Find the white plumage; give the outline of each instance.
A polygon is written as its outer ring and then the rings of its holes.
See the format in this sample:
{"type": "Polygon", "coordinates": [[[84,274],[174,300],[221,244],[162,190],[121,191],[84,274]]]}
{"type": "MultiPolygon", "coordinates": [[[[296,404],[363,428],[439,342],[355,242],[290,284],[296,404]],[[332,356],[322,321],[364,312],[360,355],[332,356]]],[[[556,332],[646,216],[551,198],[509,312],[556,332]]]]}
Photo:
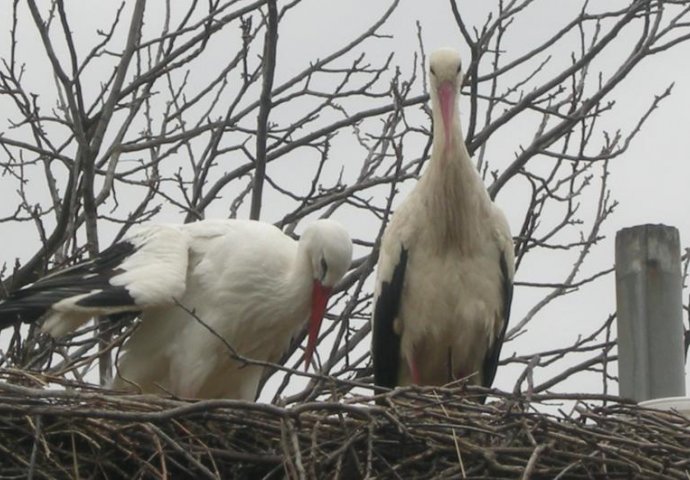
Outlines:
{"type": "Polygon", "coordinates": [[[389,387],[411,384],[443,385],[457,378],[471,377],[472,383],[489,386],[493,380],[509,314],[514,266],[512,239],[508,224],[503,214],[493,203],[466,149],[460,126],[456,97],[462,82],[460,55],[452,49],[440,49],[430,56],[430,92],[434,125],[432,152],[428,167],[413,190],[394,214],[383,235],[378,265],[373,330],[372,354],[376,384],[389,387]]]}
{"type": "Polygon", "coordinates": [[[306,357],[310,359],[331,288],[342,278],[351,263],[352,247],[348,233],[333,220],[319,220],[306,229],[298,243],[272,225],[253,221],[231,220],[208,220],[184,225],[158,225],[142,227],[92,260],[51,275],[12,294],[8,300],[0,304],[0,325],[45,318],[43,329],[54,336],[62,335],[94,316],[127,311],[142,311],[142,321],[125,345],[118,362],[118,374],[112,383],[115,388],[156,393],[168,392],[182,397],[254,399],[263,370],[261,366],[246,366],[234,359],[226,344],[213,333],[223,337],[240,356],[256,360],[276,362],[286,350],[292,337],[310,320],[310,341],[306,357]]]}

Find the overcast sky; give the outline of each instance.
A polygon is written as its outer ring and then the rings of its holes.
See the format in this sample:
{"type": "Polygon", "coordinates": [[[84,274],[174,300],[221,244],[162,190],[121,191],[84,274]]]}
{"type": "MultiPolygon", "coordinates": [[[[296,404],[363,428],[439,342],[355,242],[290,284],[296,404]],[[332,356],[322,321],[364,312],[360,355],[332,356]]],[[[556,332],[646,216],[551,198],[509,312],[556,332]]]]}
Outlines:
{"type": "MultiPolygon", "coordinates": [[[[620,228],[645,223],[662,223],[679,228],[682,247],[690,246],[690,195],[687,187],[690,170],[690,46],[684,45],[644,61],[615,92],[616,108],[605,120],[611,131],[620,128],[627,130],[657,95],[674,81],[673,97],[664,101],[625,154],[612,163],[610,186],[620,204],[605,228],[608,237],[595,248],[587,267],[591,272],[612,265],[615,232],[620,228]]],[[[287,78],[315,59],[346,43],[388,7],[388,3],[365,0],[306,0],[287,15],[279,30],[277,78],[287,78]]],[[[539,351],[547,345],[565,345],[578,335],[589,333],[615,309],[614,278],[610,274],[582,292],[545,309],[526,335],[513,342],[503,353],[539,351]]],[[[416,21],[420,22],[426,52],[443,46],[455,46],[467,57],[467,51],[446,2],[403,1],[385,31],[392,36],[389,40],[372,44],[368,54],[383,59],[391,49],[395,52],[394,64],[408,69],[418,43],[416,21]]],[[[538,1],[520,16],[505,46],[508,57],[516,57],[532,48],[572,17],[582,2],[538,1]]],[[[35,26],[26,30],[20,44],[20,53],[27,61],[30,85],[37,91],[53,88],[52,78],[46,74],[45,57],[37,39],[35,26]]],[[[108,8],[95,2],[80,2],[81,15],[73,18],[73,29],[89,46],[97,28],[108,26],[113,14],[108,8]]],[[[36,247],[21,236],[33,231],[30,225],[0,224],[0,236],[3,240],[3,260],[12,263],[15,257],[23,258],[36,247]]],[[[519,271],[517,279],[525,281],[559,281],[561,268],[545,259],[519,271]]],[[[509,164],[521,146],[518,135],[513,140],[501,137],[501,144],[490,145],[492,167],[500,169],[509,164]]],[[[507,213],[513,232],[518,232],[522,219],[524,202],[507,189],[497,197],[497,202],[507,213]]],[[[460,11],[469,24],[481,24],[489,10],[495,9],[497,2],[460,1],[460,11]]],[[[519,288],[514,299],[513,318],[521,318],[532,306],[536,296],[519,288]]],[[[10,18],[4,14],[0,19],[0,55],[6,56],[9,48],[8,35],[10,18]]],[[[597,391],[600,380],[595,376],[577,378],[571,389],[597,391]]],[[[0,199],[5,205],[0,212],[12,211],[17,197],[3,185],[0,178],[0,199]]],[[[511,389],[516,371],[498,371],[497,386],[511,389]]],[[[7,129],[7,120],[0,112],[0,132],[7,129]]],[[[622,40],[617,47],[623,55],[628,46],[622,40]]],[[[353,221],[348,227],[354,230],[365,228],[353,221]]],[[[344,150],[335,154],[345,158],[351,153],[344,150]]],[[[563,61],[567,62],[570,50],[563,50],[563,61]]],[[[461,111],[468,97],[462,96],[461,111]]],[[[152,27],[153,19],[147,19],[147,27],[152,27]]],[[[625,4],[620,1],[606,4],[625,4]]]]}

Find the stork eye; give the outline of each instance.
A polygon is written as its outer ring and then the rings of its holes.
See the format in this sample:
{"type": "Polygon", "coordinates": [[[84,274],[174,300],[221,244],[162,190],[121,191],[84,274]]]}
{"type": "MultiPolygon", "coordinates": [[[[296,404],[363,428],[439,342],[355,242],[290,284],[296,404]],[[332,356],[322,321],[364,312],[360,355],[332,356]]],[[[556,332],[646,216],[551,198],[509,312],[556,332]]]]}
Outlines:
{"type": "Polygon", "coordinates": [[[462,68],[462,64],[460,63],[457,68],[456,73],[458,74],[460,73],[462,68]]]}
{"type": "Polygon", "coordinates": [[[323,281],[325,278],[327,274],[328,266],[326,262],[324,257],[322,256],[320,263],[321,269],[321,276],[320,280],[323,281]]]}
{"type": "Polygon", "coordinates": [[[435,76],[436,75],[434,70],[433,67],[430,66],[430,71],[431,75],[435,76]]]}

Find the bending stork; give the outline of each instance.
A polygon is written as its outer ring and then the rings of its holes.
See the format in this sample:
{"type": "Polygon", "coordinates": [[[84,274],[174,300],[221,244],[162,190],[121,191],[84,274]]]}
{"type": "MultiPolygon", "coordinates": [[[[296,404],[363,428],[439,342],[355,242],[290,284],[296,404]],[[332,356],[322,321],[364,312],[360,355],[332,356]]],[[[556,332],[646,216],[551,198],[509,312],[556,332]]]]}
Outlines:
{"type": "Polygon", "coordinates": [[[254,221],[232,220],[208,220],[183,225],[156,225],[139,228],[124,240],[103,251],[98,257],[50,275],[14,293],[0,305],[0,329],[20,321],[29,322],[44,319],[42,329],[55,337],[62,336],[97,315],[109,315],[121,312],[142,312],[142,322],[125,344],[118,363],[118,374],[112,384],[113,388],[154,393],[170,393],[182,397],[255,399],[263,367],[236,361],[219,334],[242,358],[276,362],[287,348],[293,335],[309,320],[309,337],[305,360],[309,364],[331,289],[350,267],[352,248],[350,237],[341,225],[331,220],[318,220],[306,229],[298,243],[271,225],[254,221]]]}
{"type": "Polygon", "coordinates": [[[461,131],[456,97],[462,82],[461,61],[458,53],[451,49],[440,49],[430,56],[430,92],[434,127],[431,159],[425,172],[410,194],[395,212],[382,237],[374,302],[372,355],[376,385],[392,388],[399,384],[442,385],[455,379],[470,377],[470,383],[488,386],[493,382],[508,320],[511,301],[514,260],[512,239],[506,218],[492,201],[467,151],[461,131]]]}

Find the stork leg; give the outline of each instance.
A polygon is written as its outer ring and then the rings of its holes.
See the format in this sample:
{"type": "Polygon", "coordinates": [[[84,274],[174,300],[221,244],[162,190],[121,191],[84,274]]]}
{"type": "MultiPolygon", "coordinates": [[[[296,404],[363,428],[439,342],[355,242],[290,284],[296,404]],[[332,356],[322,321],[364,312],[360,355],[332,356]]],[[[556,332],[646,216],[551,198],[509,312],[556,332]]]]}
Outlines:
{"type": "Polygon", "coordinates": [[[453,365],[452,348],[450,347],[448,348],[447,359],[447,381],[450,382],[455,381],[453,369],[453,365]]]}
{"type": "Polygon", "coordinates": [[[422,384],[421,383],[419,371],[417,367],[417,364],[414,358],[414,354],[407,358],[408,363],[408,367],[411,373],[413,384],[418,385],[422,384]]]}

